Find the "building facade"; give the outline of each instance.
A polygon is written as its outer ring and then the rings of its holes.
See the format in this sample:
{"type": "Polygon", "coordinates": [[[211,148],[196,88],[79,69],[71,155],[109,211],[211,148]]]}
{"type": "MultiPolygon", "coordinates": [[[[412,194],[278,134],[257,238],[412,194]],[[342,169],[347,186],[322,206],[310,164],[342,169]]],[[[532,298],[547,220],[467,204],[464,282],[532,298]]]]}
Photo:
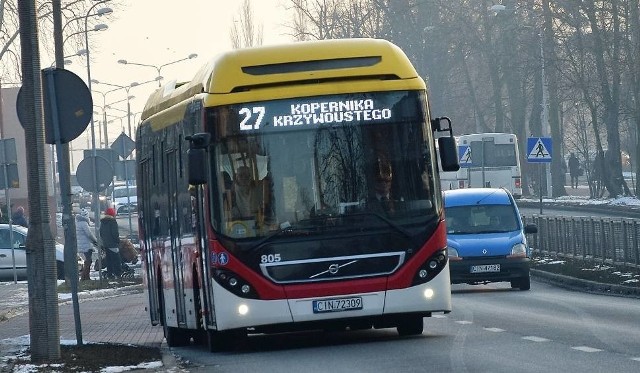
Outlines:
{"type": "MultiPolygon", "coordinates": [[[[0,139],[7,139],[14,138],[16,143],[19,184],[19,188],[0,189],[0,205],[4,206],[8,203],[15,208],[22,205],[28,218],[30,213],[28,188],[27,152],[25,138],[25,132],[19,121],[16,109],[16,103],[19,87],[11,87],[9,88],[0,88],[0,139]]],[[[46,178],[47,192],[47,201],[49,206],[50,218],[50,223],[53,236],[57,237],[61,236],[62,232],[58,232],[56,221],[56,216],[58,201],[59,200],[54,182],[57,178],[55,161],[55,156],[53,146],[45,144],[46,148],[45,157],[45,166],[46,174],[39,177],[46,178]]]]}

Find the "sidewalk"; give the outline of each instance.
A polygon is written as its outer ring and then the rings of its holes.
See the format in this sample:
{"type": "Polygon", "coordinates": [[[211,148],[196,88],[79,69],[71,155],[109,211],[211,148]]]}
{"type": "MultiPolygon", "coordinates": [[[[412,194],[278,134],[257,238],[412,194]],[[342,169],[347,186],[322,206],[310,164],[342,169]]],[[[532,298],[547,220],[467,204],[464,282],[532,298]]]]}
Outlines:
{"type": "Polygon", "coordinates": [[[569,185],[565,185],[565,189],[568,195],[572,196],[576,196],[588,198],[590,197],[590,193],[589,186],[584,184],[578,184],[577,188],[573,188],[569,185]]]}
{"type": "MultiPolygon", "coordinates": [[[[163,366],[152,371],[166,371],[176,366],[175,358],[169,350],[164,341],[163,331],[161,327],[151,325],[146,308],[147,302],[142,290],[142,285],[78,293],[80,316],[80,321],[83,343],[108,343],[127,344],[161,348],[163,366]]],[[[28,286],[26,282],[8,283],[0,282],[0,357],[14,356],[29,345],[28,286]]],[[[71,294],[59,294],[59,318],[60,340],[72,343],[76,343],[76,322],[73,311],[71,294]]],[[[9,372],[4,360],[0,358],[0,372],[9,372]]]]}

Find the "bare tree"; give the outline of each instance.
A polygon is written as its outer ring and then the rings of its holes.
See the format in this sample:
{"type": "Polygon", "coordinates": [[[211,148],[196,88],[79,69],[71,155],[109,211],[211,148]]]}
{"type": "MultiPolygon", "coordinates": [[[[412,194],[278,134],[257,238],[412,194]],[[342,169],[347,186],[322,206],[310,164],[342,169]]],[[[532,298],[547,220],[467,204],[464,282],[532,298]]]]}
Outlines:
{"type": "Polygon", "coordinates": [[[253,12],[251,5],[251,0],[244,0],[241,6],[237,20],[234,16],[232,27],[230,31],[230,37],[232,45],[232,48],[237,49],[245,47],[250,47],[262,45],[263,41],[263,25],[255,23],[253,12]]]}
{"type": "Polygon", "coordinates": [[[294,40],[317,40],[362,37],[380,37],[382,29],[380,9],[376,0],[290,0],[288,9],[293,11],[294,17],[289,27],[294,40]]]}
{"type": "MultiPolygon", "coordinates": [[[[601,171],[608,171],[602,183],[611,196],[629,192],[624,182],[619,154],[623,151],[633,156],[636,166],[640,164],[637,136],[640,132],[640,64],[637,60],[640,47],[640,13],[638,0],[583,0],[542,0],[531,2],[504,0],[496,7],[496,2],[487,0],[288,0],[289,8],[294,10],[290,28],[296,40],[360,37],[378,37],[388,39],[401,47],[430,87],[431,110],[452,116],[455,132],[512,131],[523,141],[528,136],[550,136],[553,141],[552,184],[554,196],[564,195],[564,162],[565,146],[584,155],[585,162],[608,149],[610,164],[601,171]],[[629,127],[627,138],[636,141],[621,141],[621,123],[627,121],[636,125],[629,127]],[[542,130],[545,117],[549,124],[549,132],[542,130]],[[580,123],[580,127],[568,128],[571,123],[580,123]],[[574,140],[564,141],[567,135],[573,136],[574,140]]],[[[527,162],[523,162],[523,186],[533,170],[527,162]]],[[[598,172],[587,170],[587,174],[595,177],[598,172]]],[[[521,146],[523,158],[527,147],[521,146]]]]}
{"type": "MultiPolygon", "coordinates": [[[[18,0],[0,0],[0,80],[18,83],[21,79],[20,70],[20,58],[19,31],[17,5],[18,0]]],[[[84,20],[87,10],[96,3],[91,0],[69,0],[62,3],[62,12],[64,19],[63,37],[68,37],[67,42],[75,44],[76,50],[83,48],[84,42],[82,36],[84,29],[84,20]]],[[[52,8],[51,1],[37,1],[36,16],[39,23],[38,27],[41,50],[53,55],[53,31],[52,8]]],[[[105,22],[90,16],[88,23],[92,28],[95,24],[105,22]]],[[[110,7],[115,7],[117,3],[109,3],[110,7]]]]}

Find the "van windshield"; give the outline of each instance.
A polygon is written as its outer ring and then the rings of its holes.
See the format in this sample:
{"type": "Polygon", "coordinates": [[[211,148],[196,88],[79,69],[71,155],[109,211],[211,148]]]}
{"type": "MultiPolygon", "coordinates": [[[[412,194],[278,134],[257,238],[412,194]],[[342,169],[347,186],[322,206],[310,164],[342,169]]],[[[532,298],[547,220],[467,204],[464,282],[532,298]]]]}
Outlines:
{"type": "Polygon", "coordinates": [[[454,234],[500,233],[505,232],[510,232],[519,229],[519,225],[512,205],[478,205],[476,206],[465,206],[449,207],[445,209],[445,213],[447,228],[447,233],[454,234]]]}

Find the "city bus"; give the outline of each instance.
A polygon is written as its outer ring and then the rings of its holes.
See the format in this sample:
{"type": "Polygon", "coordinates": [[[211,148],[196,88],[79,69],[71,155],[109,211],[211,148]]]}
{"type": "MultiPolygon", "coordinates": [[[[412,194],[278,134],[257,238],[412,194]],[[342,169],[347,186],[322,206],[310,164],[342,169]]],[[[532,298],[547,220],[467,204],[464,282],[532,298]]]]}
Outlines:
{"type": "Polygon", "coordinates": [[[401,336],[423,333],[423,317],[451,312],[451,291],[442,200],[435,149],[437,141],[443,170],[457,170],[458,161],[449,118],[431,118],[426,86],[404,53],[389,41],[373,39],[344,39],[306,42],[234,50],[214,58],[187,83],[162,86],[147,100],[136,135],[138,212],[141,256],[151,324],[162,325],[168,346],[203,343],[212,351],[222,350],[252,334],[294,331],[304,329],[332,330],[394,327],[401,336]],[[393,196],[393,207],[383,212],[369,209],[377,181],[386,182],[393,196]],[[249,175],[253,210],[240,211],[240,186],[249,175]],[[245,176],[235,177],[241,168],[245,176]]]}
{"type": "Polygon", "coordinates": [[[457,174],[459,182],[459,188],[483,187],[506,188],[516,198],[522,197],[521,170],[517,135],[510,133],[477,133],[475,134],[465,134],[458,137],[459,160],[460,168],[457,174]]]}

